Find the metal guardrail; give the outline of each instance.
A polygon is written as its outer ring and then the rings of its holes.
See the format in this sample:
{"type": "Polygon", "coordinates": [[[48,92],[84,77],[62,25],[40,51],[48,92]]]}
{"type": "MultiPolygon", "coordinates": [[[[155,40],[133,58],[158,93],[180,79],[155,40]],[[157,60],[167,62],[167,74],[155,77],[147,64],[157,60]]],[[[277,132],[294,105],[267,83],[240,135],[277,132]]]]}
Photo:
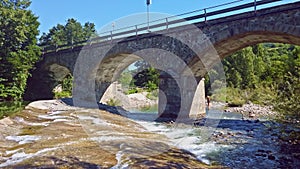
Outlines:
{"type": "MultiPolygon", "coordinates": [[[[254,8],[250,11],[256,12],[258,6],[269,4],[274,2],[283,1],[281,0],[261,0],[259,1],[255,0],[249,3],[245,3],[240,5],[212,11],[208,12],[209,10],[238,3],[245,0],[238,0],[231,2],[194,11],[178,15],[156,20],[149,22],[150,25],[148,27],[148,23],[144,23],[126,27],[110,31],[105,32],[98,34],[98,37],[94,38],[84,41],[73,43],[71,45],[67,44],[58,46],[59,45],[51,46],[41,46],[43,53],[45,53],[67,49],[73,49],[74,47],[83,46],[83,45],[96,43],[108,41],[112,41],[113,39],[125,37],[136,36],[143,34],[149,33],[150,30],[157,29],[154,31],[150,31],[153,32],[160,31],[168,29],[173,25],[172,29],[173,28],[180,25],[181,26],[186,25],[188,21],[190,25],[201,21],[199,20],[202,19],[202,22],[208,22],[210,17],[228,13],[233,12],[238,12],[239,10],[243,10],[249,8],[254,8]],[[201,12],[203,13],[197,15],[187,16],[193,14],[201,12]],[[181,17],[183,19],[177,19],[181,17]]],[[[239,14],[243,12],[238,13],[233,14],[239,14]]]]}

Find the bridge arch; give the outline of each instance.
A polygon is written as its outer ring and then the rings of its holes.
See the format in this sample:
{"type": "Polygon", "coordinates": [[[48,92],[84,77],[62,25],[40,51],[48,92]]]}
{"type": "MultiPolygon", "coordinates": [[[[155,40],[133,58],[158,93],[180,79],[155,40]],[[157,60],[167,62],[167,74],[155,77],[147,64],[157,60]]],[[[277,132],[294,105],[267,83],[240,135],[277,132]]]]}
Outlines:
{"type": "Polygon", "coordinates": [[[64,54],[56,54],[52,55],[53,53],[48,55],[44,55],[42,60],[36,64],[36,68],[31,72],[32,76],[28,78],[27,83],[27,87],[25,91],[24,98],[24,100],[50,99],[54,97],[53,89],[69,74],[73,75],[73,69],[72,60],[71,58],[71,62],[65,62],[70,58],[66,57],[62,56],[64,54]]]}
{"type": "MultiPolygon", "coordinates": [[[[300,1],[295,3],[278,6],[271,8],[224,17],[195,24],[203,33],[204,37],[199,34],[189,34],[185,32],[190,28],[187,26],[181,26],[166,30],[160,31],[155,34],[148,33],[129,37],[120,42],[111,38],[111,41],[101,42],[96,41],[94,44],[49,52],[43,55],[43,60],[38,65],[36,70],[37,74],[33,73],[32,79],[35,79],[37,85],[32,84],[29,79],[28,87],[33,89],[34,99],[51,98],[51,95],[46,95],[34,90],[50,87],[48,83],[51,79],[51,76],[46,78],[44,74],[38,72],[43,72],[44,68],[53,63],[56,63],[69,69],[72,74],[76,73],[75,65],[79,62],[85,63],[89,59],[88,65],[77,65],[78,72],[80,76],[76,83],[84,88],[92,88],[93,91],[75,91],[83,100],[92,101],[99,100],[106,87],[105,83],[108,84],[115,80],[119,73],[127,64],[121,62],[130,55],[132,55],[132,60],[127,62],[133,62],[136,58],[140,57],[146,60],[151,58],[142,57],[154,51],[155,60],[166,68],[168,73],[173,77],[177,77],[176,74],[186,75],[185,72],[191,72],[191,76],[195,77],[197,84],[206,73],[216,62],[238,50],[247,46],[263,42],[279,42],[300,45],[300,16],[299,7],[300,1]],[[180,38],[187,37],[189,43],[177,43],[177,38],[165,38],[172,34],[180,38]],[[211,46],[201,42],[206,39],[211,42],[219,57],[212,57],[216,53],[210,53],[211,46]],[[171,62],[163,58],[167,55],[173,56],[178,59],[181,62],[171,62]],[[114,60],[121,63],[116,65],[112,64],[110,68],[103,66],[105,62],[110,63],[114,60]],[[81,75],[81,70],[88,72],[81,75]],[[179,67],[183,61],[184,68],[179,67]],[[112,71],[117,74],[115,76],[111,75],[112,71]],[[39,85],[41,81],[47,85],[39,85]],[[84,57],[80,57],[83,53],[84,57]],[[162,34],[166,35],[163,38],[162,34]],[[191,44],[190,46],[184,45],[191,44]]],[[[166,78],[161,85],[167,85],[170,89],[174,81],[185,88],[192,88],[192,91],[185,91],[185,97],[194,96],[195,87],[185,86],[193,83],[183,84],[183,79],[178,78],[169,83],[172,79],[166,78]]],[[[173,93],[171,89],[164,93],[173,93]]],[[[79,104],[83,101],[79,99],[79,104]]],[[[187,111],[191,108],[188,106],[187,111]]]]}
{"type": "MultiPolygon", "coordinates": [[[[101,100],[101,98],[110,84],[118,79],[122,71],[135,61],[142,59],[149,63],[153,67],[161,71],[159,89],[160,89],[159,100],[159,113],[160,117],[173,118],[177,118],[178,114],[184,114],[184,112],[189,112],[193,100],[182,102],[182,100],[187,94],[184,90],[183,84],[187,79],[190,81],[189,90],[194,92],[189,92],[189,98],[194,98],[194,94],[200,79],[195,79],[193,72],[187,73],[187,64],[193,56],[197,55],[190,47],[179,40],[172,37],[159,34],[148,34],[147,38],[143,38],[133,41],[129,41],[126,39],[114,45],[105,55],[97,67],[95,79],[95,86],[96,100],[101,100]],[[182,78],[183,71],[185,73],[184,80],[182,78]],[[173,113],[166,113],[171,112],[173,113]]],[[[200,111],[204,113],[204,109],[200,111]]]]}
{"type": "MultiPolygon", "coordinates": [[[[220,59],[222,59],[245,47],[260,43],[268,42],[277,43],[282,43],[300,45],[300,22],[299,1],[298,3],[285,5],[255,12],[247,12],[243,14],[234,15],[217,19],[207,22],[202,22],[197,24],[197,27],[203,31],[207,36],[217,52],[220,59]]],[[[214,65],[215,61],[211,59],[209,54],[203,53],[200,57],[202,61],[208,69],[214,65]]],[[[189,65],[197,76],[202,76],[207,72],[200,72],[196,70],[198,62],[200,62],[199,58],[195,57],[189,65]]]]}
{"type": "Polygon", "coordinates": [[[284,43],[289,44],[300,45],[300,36],[295,36],[290,34],[275,32],[265,31],[259,32],[253,31],[255,32],[249,32],[245,34],[236,35],[219,42],[215,44],[215,47],[219,54],[221,58],[222,59],[231,54],[243,48],[260,43],[284,43]]]}

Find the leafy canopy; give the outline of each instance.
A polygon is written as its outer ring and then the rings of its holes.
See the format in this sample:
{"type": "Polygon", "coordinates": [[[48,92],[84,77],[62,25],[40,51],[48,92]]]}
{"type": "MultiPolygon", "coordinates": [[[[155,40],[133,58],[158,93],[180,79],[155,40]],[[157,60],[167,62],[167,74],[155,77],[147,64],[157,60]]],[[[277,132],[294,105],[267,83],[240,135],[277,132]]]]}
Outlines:
{"type": "Polygon", "coordinates": [[[26,87],[26,82],[29,75],[29,71],[33,66],[38,59],[38,57],[40,54],[40,48],[36,45],[37,41],[36,37],[39,33],[38,29],[39,23],[37,20],[38,18],[31,11],[27,9],[31,3],[29,0],[2,0],[0,3],[0,100],[17,100],[21,99],[23,94],[26,87]]]}
{"type": "Polygon", "coordinates": [[[40,45],[52,46],[69,45],[79,42],[88,40],[90,37],[94,37],[96,33],[95,26],[95,25],[96,24],[87,22],[83,25],[75,19],[71,18],[72,19],[68,19],[66,24],[64,25],[58,24],[52,28],[50,29],[48,33],[43,33],[40,39],[39,40],[40,45]]]}

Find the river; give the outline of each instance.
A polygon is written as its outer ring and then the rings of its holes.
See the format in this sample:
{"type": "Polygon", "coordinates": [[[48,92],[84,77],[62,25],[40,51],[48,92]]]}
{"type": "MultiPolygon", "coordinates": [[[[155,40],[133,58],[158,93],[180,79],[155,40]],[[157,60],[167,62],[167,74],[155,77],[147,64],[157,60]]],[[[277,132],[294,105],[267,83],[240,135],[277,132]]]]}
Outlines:
{"type": "Polygon", "coordinates": [[[286,132],[297,131],[296,133],[300,134],[299,129],[294,129],[293,127],[284,125],[271,121],[266,118],[256,119],[244,119],[240,113],[226,112],[219,109],[206,109],[206,119],[199,122],[193,125],[173,124],[169,124],[153,122],[153,119],[157,118],[157,112],[154,111],[140,114],[136,112],[129,115],[129,118],[135,119],[135,121],[148,129],[149,131],[165,135],[171,140],[172,145],[182,149],[184,149],[196,155],[198,159],[208,165],[217,164],[231,168],[296,168],[300,166],[300,147],[299,143],[291,144],[286,144],[283,140],[282,134],[286,132]]]}
{"type": "Polygon", "coordinates": [[[207,118],[190,124],[176,123],[159,123],[153,121],[158,113],[154,111],[145,113],[137,112],[128,113],[126,118],[106,112],[87,109],[74,109],[70,107],[60,107],[58,102],[41,102],[43,107],[57,106],[51,110],[45,109],[39,110],[28,107],[21,113],[0,121],[1,136],[0,141],[0,167],[7,168],[63,167],[84,168],[109,168],[113,169],[124,168],[216,168],[224,167],[233,168],[297,168],[300,164],[300,151],[299,144],[291,142],[282,136],[289,132],[299,133],[298,129],[264,119],[260,120],[244,119],[239,114],[213,109],[207,110],[207,118]]]}

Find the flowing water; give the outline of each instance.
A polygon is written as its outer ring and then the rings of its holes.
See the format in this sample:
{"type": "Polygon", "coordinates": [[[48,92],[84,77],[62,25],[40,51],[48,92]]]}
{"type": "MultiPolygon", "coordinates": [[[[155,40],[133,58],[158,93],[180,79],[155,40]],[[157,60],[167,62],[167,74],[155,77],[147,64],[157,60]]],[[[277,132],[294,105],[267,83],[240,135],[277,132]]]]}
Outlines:
{"type": "MultiPolygon", "coordinates": [[[[87,109],[77,109],[69,108],[62,110],[59,108],[52,110],[25,109],[22,113],[5,120],[0,121],[0,168],[34,168],[38,167],[59,168],[109,168],[113,169],[130,168],[215,168],[223,167],[236,168],[297,168],[300,164],[300,151],[299,144],[287,144],[281,140],[282,125],[265,120],[242,119],[242,115],[214,109],[208,110],[206,118],[202,120],[185,123],[159,123],[154,121],[157,117],[157,112],[153,110],[145,113],[137,111],[126,114],[127,118],[102,111],[87,109]]],[[[57,103],[50,102],[49,105],[57,105],[57,103]]],[[[296,130],[285,127],[287,131],[296,130]]]]}
{"type": "MultiPolygon", "coordinates": [[[[128,116],[152,132],[161,134],[167,136],[171,141],[170,143],[174,146],[189,151],[196,155],[199,160],[209,165],[216,164],[232,168],[295,168],[296,166],[300,167],[300,145],[296,144],[288,146],[282,142],[281,137],[282,129],[292,131],[286,127],[276,123],[269,121],[265,118],[253,120],[254,119],[245,119],[240,113],[225,112],[218,109],[206,109],[206,119],[195,123],[194,125],[176,124],[169,124],[154,122],[152,121],[157,118],[157,112],[153,111],[152,113],[136,112],[128,116]],[[292,152],[288,153],[287,152],[288,147],[292,148],[292,152]]],[[[298,128],[297,133],[300,133],[298,128]]]]}

